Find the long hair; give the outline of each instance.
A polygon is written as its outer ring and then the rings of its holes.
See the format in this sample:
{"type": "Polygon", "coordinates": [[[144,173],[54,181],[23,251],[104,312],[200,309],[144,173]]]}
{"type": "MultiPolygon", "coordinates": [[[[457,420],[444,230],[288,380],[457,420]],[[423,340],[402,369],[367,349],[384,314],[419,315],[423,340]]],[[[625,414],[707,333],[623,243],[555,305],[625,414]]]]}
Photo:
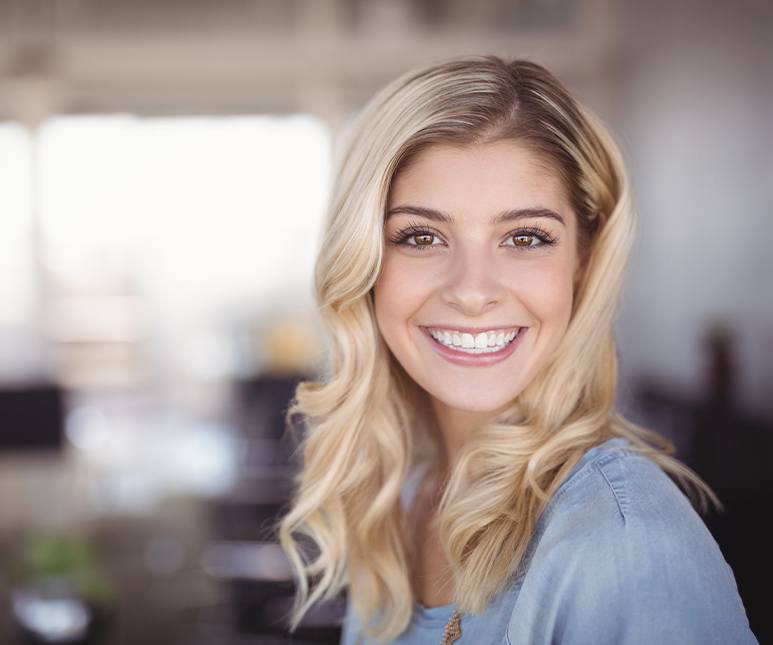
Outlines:
{"type": "Polygon", "coordinates": [[[409,573],[412,554],[406,538],[400,493],[408,471],[420,461],[438,456],[440,448],[427,414],[427,395],[404,371],[385,344],[376,325],[372,289],[381,267],[385,210],[392,181],[424,148],[441,143],[462,145],[507,140],[517,141],[548,162],[561,179],[578,222],[578,247],[583,266],[575,290],[571,319],[563,339],[542,369],[500,416],[476,429],[461,450],[444,484],[437,511],[439,538],[451,565],[457,606],[462,612],[479,614],[518,569],[536,523],[549,500],[585,451],[611,437],[622,436],[664,469],[705,513],[709,497],[719,509],[722,505],[705,481],[674,457],[675,447],[669,440],[624,418],[613,408],[618,372],[613,327],[622,282],[636,228],[629,183],[620,151],[603,124],[546,69],[532,62],[485,56],[449,60],[404,75],[381,90],[361,112],[337,171],[315,267],[315,292],[320,315],[328,336],[327,359],[321,380],[299,384],[286,419],[302,414],[305,430],[299,449],[303,460],[290,509],[278,525],[279,540],[297,572],[298,586],[289,628],[294,632],[306,612],[318,601],[333,599],[346,588],[366,635],[384,642],[396,638],[410,623],[414,602],[409,573]]]}

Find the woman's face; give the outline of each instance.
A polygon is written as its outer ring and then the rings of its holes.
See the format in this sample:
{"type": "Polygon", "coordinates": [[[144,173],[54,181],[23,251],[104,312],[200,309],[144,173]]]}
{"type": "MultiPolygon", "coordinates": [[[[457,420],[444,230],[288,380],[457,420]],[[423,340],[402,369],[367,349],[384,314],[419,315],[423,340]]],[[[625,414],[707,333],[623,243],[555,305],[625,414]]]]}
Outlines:
{"type": "Polygon", "coordinates": [[[485,413],[493,415],[505,409],[543,367],[564,334],[571,315],[574,282],[578,268],[575,219],[558,176],[526,148],[510,140],[467,147],[436,145],[425,150],[393,180],[387,207],[383,264],[374,291],[377,323],[384,340],[405,371],[429,394],[438,414],[485,413]]]}

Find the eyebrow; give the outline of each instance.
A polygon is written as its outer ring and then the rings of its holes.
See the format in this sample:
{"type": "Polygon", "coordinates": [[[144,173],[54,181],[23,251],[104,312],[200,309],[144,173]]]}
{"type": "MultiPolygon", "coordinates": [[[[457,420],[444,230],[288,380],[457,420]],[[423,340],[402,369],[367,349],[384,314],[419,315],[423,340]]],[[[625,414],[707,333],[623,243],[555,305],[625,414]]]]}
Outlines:
{"type": "MultiPolygon", "coordinates": [[[[562,216],[556,212],[550,209],[542,207],[536,207],[534,208],[509,209],[502,212],[492,218],[490,222],[492,226],[505,222],[513,221],[528,218],[542,217],[556,220],[565,226],[565,222],[562,216]]],[[[420,216],[435,221],[451,224],[455,224],[455,219],[450,215],[441,211],[434,209],[409,205],[400,205],[393,208],[386,212],[385,222],[395,215],[400,214],[408,214],[420,216]]]]}

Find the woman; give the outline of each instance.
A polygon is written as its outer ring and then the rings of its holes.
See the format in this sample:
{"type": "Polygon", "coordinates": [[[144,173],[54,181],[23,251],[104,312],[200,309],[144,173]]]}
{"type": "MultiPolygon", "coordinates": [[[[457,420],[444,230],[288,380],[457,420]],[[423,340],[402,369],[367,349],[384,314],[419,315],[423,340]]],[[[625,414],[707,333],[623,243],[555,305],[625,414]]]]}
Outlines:
{"type": "Polygon", "coordinates": [[[480,57],[454,60],[406,74],[380,92],[362,113],[338,172],[316,267],[315,285],[320,312],[330,334],[327,371],[320,383],[301,383],[287,417],[301,413],[308,429],[302,445],[304,462],[292,507],[279,526],[280,541],[298,571],[299,583],[291,630],[314,603],[349,591],[342,642],[570,644],[755,643],[732,573],[717,545],[674,478],[705,512],[708,498],[722,508],[712,490],[675,457],[671,442],[622,418],[614,409],[617,363],[612,324],[634,230],[634,216],[621,155],[603,126],[545,69],[528,61],[480,57]]]}

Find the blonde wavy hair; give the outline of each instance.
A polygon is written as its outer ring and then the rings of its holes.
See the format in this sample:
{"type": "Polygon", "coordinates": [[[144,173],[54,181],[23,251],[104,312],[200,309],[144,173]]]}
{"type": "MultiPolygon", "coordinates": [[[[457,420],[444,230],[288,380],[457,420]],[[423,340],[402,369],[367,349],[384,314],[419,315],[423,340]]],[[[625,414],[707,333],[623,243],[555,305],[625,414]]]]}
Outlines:
{"type": "Polygon", "coordinates": [[[381,90],[361,112],[338,167],[315,268],[315,293],[321,318],[328,335],[327,359],[320,381],[299,383],[286,420],[302,414],[305,432],[298,445],[304,464],[296,479],[292,505],[277,526],[279,540],[297,573],[297,593],[288,626],[294,632],[306,612],[318,601],[332,600],[346,589],[366,635],[383,642],[396,638],[409,624],[415,600],[409,574],[413,554],[407,539],[400,493],[408,473],[420,462],[437,458],[442,448],[433,429],[428,396],[403,370],[381,338],[374,313],[372,289],[381,267],[385,210],[393,177],[423,150],[437,143],[461,145],[507,140],[517,141],[548,161],[562,179],[578,222],[578,247],[584,261],[566,334],[544,367],[503,413],[471,434],[445,479],[436,515],[440,539],[452,569],[456,603],[461,612],[480,613],[517,570],[537,522],[548,501],[586,450],[614,436],[624,437],[666,471],[705,514],[708,497],[721,510],[721,503],[706,482],[674,457],[675,447],[669,440],[624,418],[613,408],[618,373],[613,324],[636,225],[629,185],[621,153],[602,123],[546,69],[530,61],[483,56],[450,60],[405,74],[381,90]]]}

